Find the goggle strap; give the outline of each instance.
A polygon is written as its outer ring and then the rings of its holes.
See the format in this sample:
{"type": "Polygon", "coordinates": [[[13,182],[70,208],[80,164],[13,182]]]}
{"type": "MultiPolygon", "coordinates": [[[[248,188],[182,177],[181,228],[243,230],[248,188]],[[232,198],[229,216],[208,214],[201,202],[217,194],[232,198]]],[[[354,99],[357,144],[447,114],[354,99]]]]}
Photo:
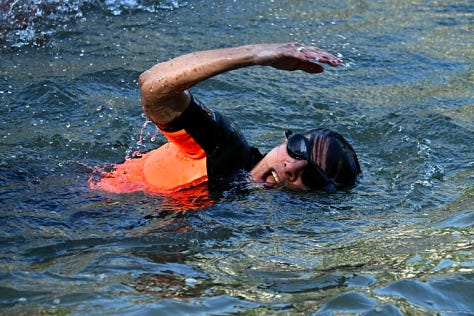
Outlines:
{"type": "Polygon", "coordinates": [[[308,148],[309,154],[309,161],[327,183],[322,189],[327,191],[333,193],[337,191],[336,186],[334,182],[321,168],[316,162],[313,158],[313,150],[312,146],[314,145],[315,135],[311,134],[310,140],[309,142],[310,148],[308,148]]]}

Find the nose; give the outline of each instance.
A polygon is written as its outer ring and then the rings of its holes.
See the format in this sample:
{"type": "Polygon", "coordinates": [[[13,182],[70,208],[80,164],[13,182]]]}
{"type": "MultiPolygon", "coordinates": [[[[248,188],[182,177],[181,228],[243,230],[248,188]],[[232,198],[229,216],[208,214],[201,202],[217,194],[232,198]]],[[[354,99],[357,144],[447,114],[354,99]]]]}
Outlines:
{"type": "Polygon", "coordinates": [[[284,165],[285,174],[289,182],[295,183],[296,182],[301,179],[301,175],[304,169],[308,164],[309,163],[305,160],[298,160],[294,159],[294,160],[285,162],[284,165]]]}

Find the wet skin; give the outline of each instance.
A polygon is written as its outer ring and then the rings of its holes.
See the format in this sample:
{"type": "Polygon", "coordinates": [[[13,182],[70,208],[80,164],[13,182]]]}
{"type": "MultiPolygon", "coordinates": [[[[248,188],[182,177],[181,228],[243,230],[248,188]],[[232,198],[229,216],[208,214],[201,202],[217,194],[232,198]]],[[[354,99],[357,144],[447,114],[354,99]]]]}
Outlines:
{"type": "MultiPolygon", "coordinates": [[[[246,45],[238,47],[201,51],[179,56],[168,61],[156,64],[148,70],[142,73],[139,79],[142,104],[144,112],[149,119],[157,124],[167,124],[180,116],[190,104],[189,88],[200,82],[225,72],[249,66],[266,66],[281,70],[290,71],[299,70],[308,73],[320,73],[324,71],[322,64],[333,66],[341,65],[342,61],[335,56],[319,48],[298,43],[285,43],[281,44],[264,44],[246,45]]],[[[251,172],[254,180],[269,187],[284,187],[296,190],[309,190],[302,182],[302,173],[308,164],[307,160],[298,160],[289,156],[286,150],[286,141],[269,152],[261,162],[257,164],[251,172]]]]}
{"type": "Polygon", "coordinates": [[[284,187],[293,190],[305,191],[310,189],[304,185],[302,181],[302,176],[303,172],[309,163],[305,160],[300,160],[290,157],[286,148],[286,140],[284,143],[274,148],[252,169],[251,174],[255,182],[260,183],[268,187],[284,187]]]}

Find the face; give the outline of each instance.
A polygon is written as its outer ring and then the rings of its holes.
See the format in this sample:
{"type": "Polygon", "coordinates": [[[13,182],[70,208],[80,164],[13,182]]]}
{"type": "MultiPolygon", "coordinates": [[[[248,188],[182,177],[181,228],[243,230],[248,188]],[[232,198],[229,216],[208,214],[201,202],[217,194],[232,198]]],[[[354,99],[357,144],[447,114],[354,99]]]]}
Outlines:
{"type": "Polygon", "coordinates": [[[268,187],[285,187],[294,190],[308,190],[309,188],[304,185],[302,181],[302,176],[303,172],[309,163],[305,160],[300,160],[290,157],[286,148],[286,141],[280,145],[274,148],[255,166],[251,172],[253,179],[258,183],[262,183],[268,187]]]}

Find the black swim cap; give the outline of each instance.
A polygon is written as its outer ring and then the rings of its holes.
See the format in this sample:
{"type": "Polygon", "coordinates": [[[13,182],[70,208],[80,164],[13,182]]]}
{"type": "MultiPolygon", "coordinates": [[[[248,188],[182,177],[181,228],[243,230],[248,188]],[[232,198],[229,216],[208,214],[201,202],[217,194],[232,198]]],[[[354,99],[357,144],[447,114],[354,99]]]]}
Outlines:
{"type": "Polygon", "coordinates": [[[313,163],[320,167],[323,172],[331,179],[337,189],[341,189],[355,185],[361,172],[360,164],[354,149],[343,136],[338,133],[328,129],[322,128],[318,128],[304,133],[311,141],[311,159],[313,163]]]}

